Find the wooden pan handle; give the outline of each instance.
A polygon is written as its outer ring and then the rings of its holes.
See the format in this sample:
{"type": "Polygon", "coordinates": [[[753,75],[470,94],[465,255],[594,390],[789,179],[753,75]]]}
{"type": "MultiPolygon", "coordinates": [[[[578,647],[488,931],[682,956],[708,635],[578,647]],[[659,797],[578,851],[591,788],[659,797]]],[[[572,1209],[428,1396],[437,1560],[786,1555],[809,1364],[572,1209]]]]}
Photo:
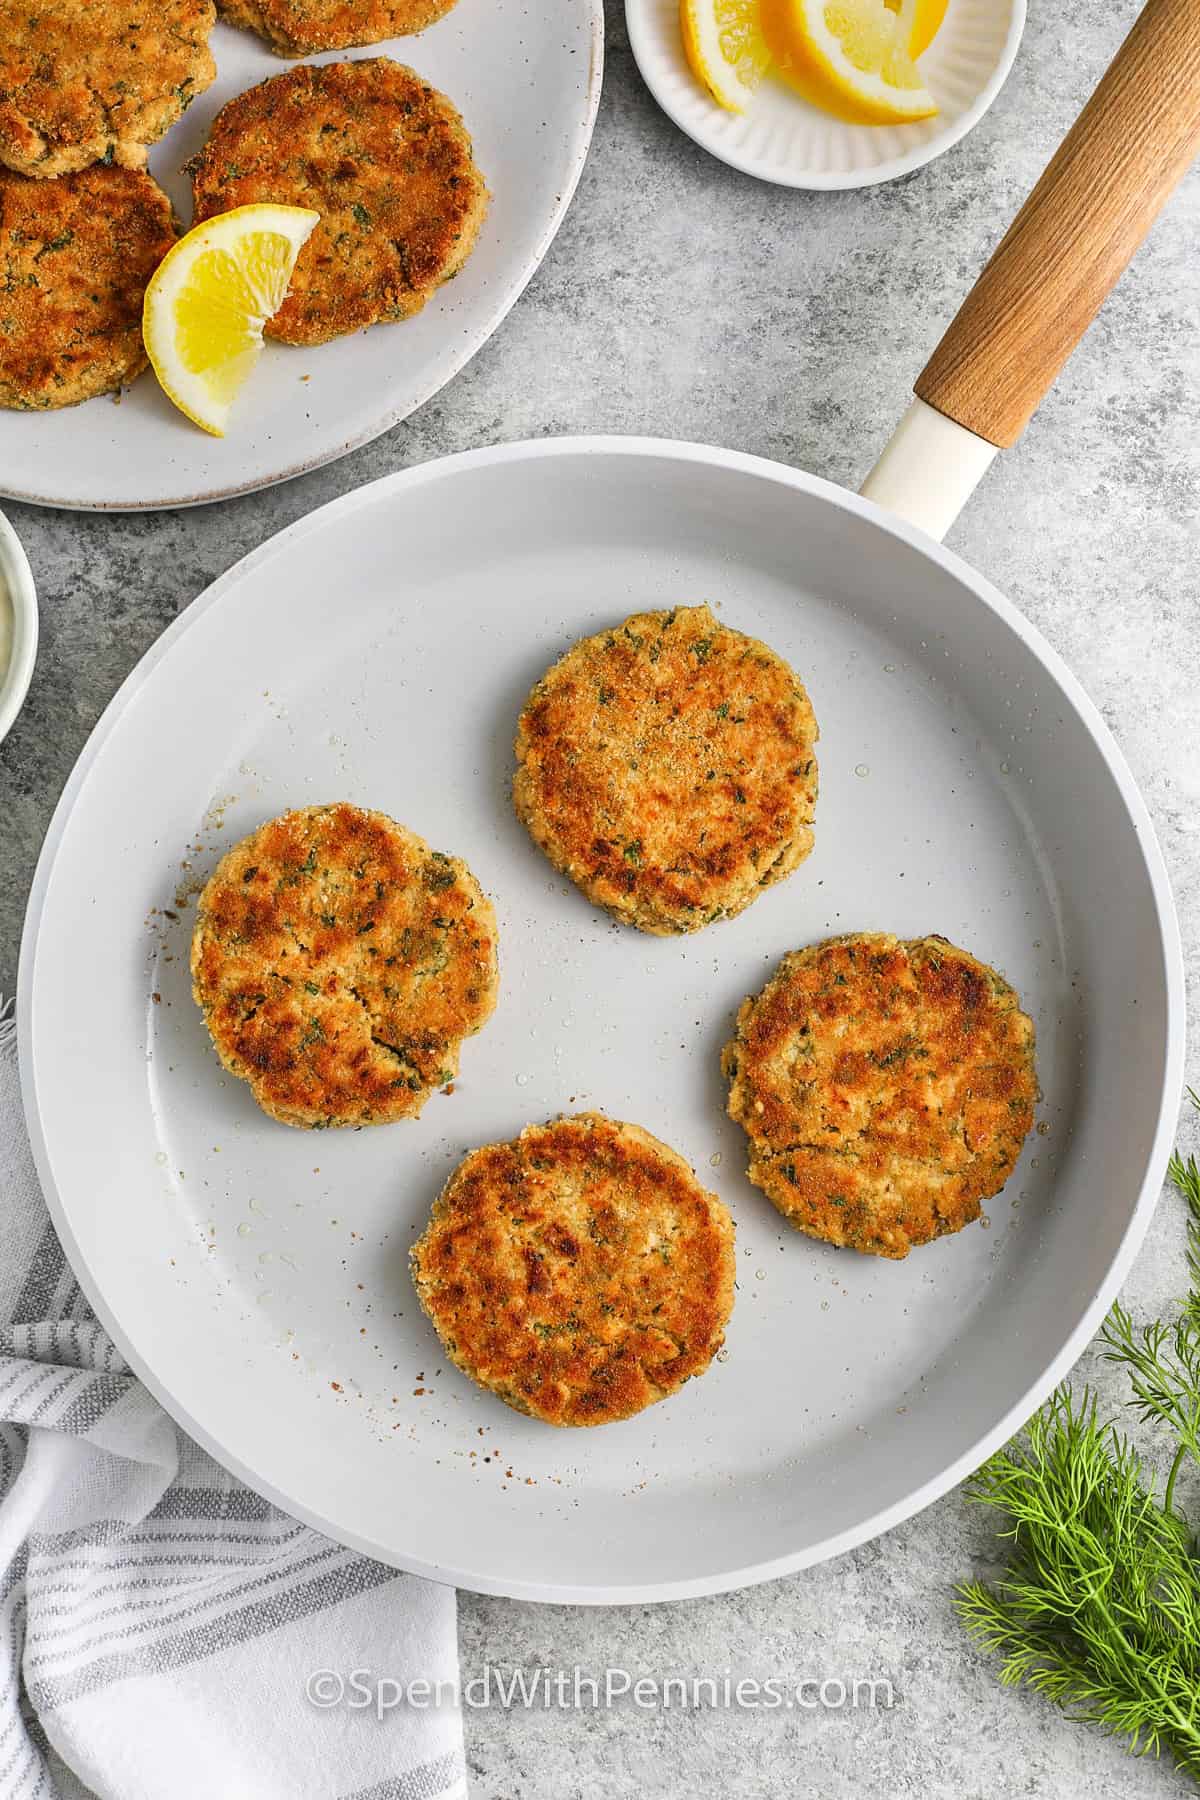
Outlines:
{"type": "Polygon", "coordinates": [[[1200,0],[1149,0],[1092,98],[998,247],[915,385],[915,394],[928,405],[998,447],[1014,444],[1133,255],[1162,206],[1200,148],[1200,0]]]}

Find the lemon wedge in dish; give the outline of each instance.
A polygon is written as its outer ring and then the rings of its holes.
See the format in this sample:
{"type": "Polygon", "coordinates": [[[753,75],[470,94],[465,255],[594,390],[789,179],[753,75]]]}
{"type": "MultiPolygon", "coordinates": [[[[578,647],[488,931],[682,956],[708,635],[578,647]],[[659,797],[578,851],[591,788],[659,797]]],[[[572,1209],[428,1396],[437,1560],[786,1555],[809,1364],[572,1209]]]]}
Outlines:
{"type": "Polygon", "coordinates": [[[948,6],[948,0],[888,0],[889,8],[899,14],[902,22],[902,32],[910,55],[915,61],[927,50],[943,24],[948,6]]]}
{"type": "Polygon", "coordinates": [[[730,111],[742,113],[768,66],[769,54],[759,23],[760,0],[680,0],[680,22],[685,52],[691,71],[719,105],[730,111]]]}
{"type": "Polygon", "coordinates": [[[761,26],[779,75],[803,97],[830,114],[852,123],[899,124],[931,117],[939,110],[909,50],[910,24],[884,0],[761,0],[761,26]]]}
{"type": "Polygon", "coordinates": [[[164,392],[192,421],[214,435],[223,437],[233,403],[261,354],[264,325],[285,299],[299,253],[321,216],[314,210],[285,205],[253,204],[218,215],[193,228],[172,247],[149,281],[144,301],[143,336],[148,356],[164,392]]]}

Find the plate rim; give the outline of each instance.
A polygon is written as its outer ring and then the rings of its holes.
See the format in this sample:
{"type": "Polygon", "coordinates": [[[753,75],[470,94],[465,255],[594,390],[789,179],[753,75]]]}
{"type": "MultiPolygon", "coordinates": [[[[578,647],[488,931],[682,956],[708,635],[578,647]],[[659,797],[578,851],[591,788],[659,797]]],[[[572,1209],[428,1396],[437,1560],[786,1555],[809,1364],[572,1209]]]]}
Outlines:
{"type": "Polygon", "coordinates": [[[16,1016],[22,1097],[33,1157],[48,1210],[84,1295],[133,1371],[172,1419],[223,1466],[286,1513],[355,1551],[416,1575],[477,1592],[544,1604],[609,1605],[667,1602],[735,1591],[823,1563],[879,1536],[921,1511],[959,1484],[1016,1431],[1074,1366],[1102,1320],[1144,1241],[1173,1145],[1184,1078],[1185,984],[1181,937],[1167,870],[1153,823],[1120,747],[1078,680],[1042,634],[998,589],[959,555],[882,507],[832,482],[768,458],[681,440],[612,435],[554,437],[491,445],[413,465],[352,489],[268,538],[229,568],[192,601],[151,645],[112,697],[80,752],[47,828],[26,908],[19,958],[16,1016]],[[30,1052],[34,974],[41,916],[56,854],[77,798],[101,751],[129,704],[179,637],[253,569],[327,520],[381,497],[384,490],[410,489],[497,463],[598,456],[663,457],[749,475],[814,495],[870,522],[940,564],[1015,632],[1074,708],[1117,786],[1147,869],[1163,958],[1166,1011],[1164,1074],[1153,1138],[1137,1198],[1104,1279],[1057,1354],[1007,1411],[952,1462],[901,1499],[847,1528],[787,1555],[685,1579],[583,1586],[497,1578],[484,1571],[429,1562],[412,1553],[403,1556],[343,1527],[265,1480],[222,1445],[158,1379],[147,1357],[133,1344],[93,1279],[54,1181],[38,1107],[36,1076],[30,1052]]]}
{"type": "Polygon", "coordinates": [[[648,0],[625,0],[625,20],[631,51],[645,85],[660,108],[686,136],[713,157],[740,172],[773,185],[810,192],[850,191],[883,184],[920,169],[960,143],[989,111],[1011,74],[1027,22],[1027,0],[1010,0],[1012,16],[1002,52],[993,73],[970,107],[946,130],[923,145],[870,169],[859,171],[797,171],[795,175],[698,134],[680,108],[674,105],[657,79],[658,58],[645,20],[648,0]]]}
{"type": "Polygon", "coordinates": [[[502,290],[482,336],[455,350],[446,373],[420,388],[412,401],[392,410],[330,451],[295,462],[279,472],[203,492],[151,500],[82,500],[0,486],[0,500],[64,511],[104,514],[145,513],[187,509],[223,502],[266,490],[335,463],[392,430],[448,387],[495,335],[525,291],[550,250],[574,198],[590,152],[602,91],[606,49],[604,0],[582,0],[590,14],[589,63],[583,113],[577,129],[571,168],[533,251],[502,290]]]}

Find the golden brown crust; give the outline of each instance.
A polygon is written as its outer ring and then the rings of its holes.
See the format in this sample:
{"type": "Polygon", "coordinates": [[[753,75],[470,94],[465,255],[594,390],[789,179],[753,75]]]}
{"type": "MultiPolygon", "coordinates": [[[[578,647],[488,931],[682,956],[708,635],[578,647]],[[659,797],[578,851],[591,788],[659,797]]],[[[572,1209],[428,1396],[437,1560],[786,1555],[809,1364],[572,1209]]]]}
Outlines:
{"type": "Polygon", "coordinates": [[[674,1392],[688,1379],[704,1371],[722,1343],[734,1293],[733,1223],[719,1198],[703,1189],[683,1158],[642,1129],[591,1113],[526,1127],[517,1140],[476,1149],[457,1168],[434,1206],[430,1224],[410,1254],[417,1293],[453,1362],[511,1406],[554,1425],[585,1426],[626,1418],[674,1392]]]}
{"type": "Polygon", "coordinates": [[[382,321],[402,320],[420,311],[434,291],[461,268],[475,241],[487,207],[487,188],[472,156],[470,140],[455,106],[411,70],[384,57],[291,70],[237,96],[218,113],[205,147],[191,165],[197,222],[241,205],[269,201],[314,208],[322,219],[301,251],[287,298],[266,327],[267,335],[295,345],[314,345],[382,321]]]}
{"type": "Polygon", "coordinates": [[[120,388],[134,379],[147,365],[141,330],[143,295],[151,274],[175,241],[175,225],[169,200],[145,171],[96,166],[44,183],[0,168],[0,407],[35,410],[65,407],[120,388]]]}
{"type": "Polygon", "coordinates": [[[215,66],[207,44],[216,14],[211,0],[53,0],[48,5],[11,2],[0,7],[0,163],[36,177],[56,177],[101,162],[143,167],[147,145],[157,142],[215,77],[215,66]]]}
{"type": "Polygon", "coordinates": [[[341,803],[289,812],[265,824],[226,853],[200,897],[191,955],[193,989],[222,1062],[231,1073],[249,1083],[261,1108],[285,1124],[314,1128],[382,1123],[418,1115],[432,1090],[454,1080],[462,1039],[479,1030],[493,1011],[497,986],[496,931],[493,910],[465,863],[431,850],[424,840],[382,814],[341,803]]]}
{"type": "Polygon", "coordinates": [[[787,956],[760,994],[745,1001],[722,1064],[730,1085],[728,1112],[748,1132],[750,1177],[792,1223],[810,1236],[894,1259],[979,1217],[983,1200],[999,1191],[1011,1174],[1033,1122],[1037,1093],[1033,1026],[1012,987],[986,965],[936,935],[903,943],[886,933],[839,936],[787,956]]]}
{"type": "Polygon", "coordinates": [[[449,12],[457,0],[220,0],[221,15],[231,23],[260,34],[279,55],[293,56],[378,43],[392,37],[420,33],[449,12]]]}
{"type": "Polygon", "coordinates": [[[636,614],[619,626],[580,641],[534,686],[518,723],[514,802],[518,814],[554,866],[571,878],[594,903],[645,932],[661,935],[691,931],[742,911],[763,889],[791,873],[810,852],[818,773],[814,751],[817,728],[804,686],[788,665],[765,645],[719,623],[706,606],[636,614]]]}

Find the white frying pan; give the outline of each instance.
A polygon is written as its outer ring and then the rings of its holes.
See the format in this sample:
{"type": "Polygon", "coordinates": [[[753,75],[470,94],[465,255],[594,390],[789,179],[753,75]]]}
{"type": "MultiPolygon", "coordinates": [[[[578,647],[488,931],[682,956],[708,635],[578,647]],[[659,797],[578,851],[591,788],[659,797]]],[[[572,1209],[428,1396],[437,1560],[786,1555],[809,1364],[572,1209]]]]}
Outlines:
{"type": "Polygon", "coordinates": [[[125,683],[91,738],[53,820],[32,893],[21,967],[20,1039],[29,1124],[48,1201],[85,1291],[134,1366],[183,1425],[250,1483],[329,1534],[397,1565],[482,1590],[557,1602],[643,1601],[717,1591],[799,1568],[868,1538],[934,1500],[1012,1432],[1070,1366],[1102,1318],[1141,1241],[1159,1188],[1181,1088],[1183,995],[1178,937],[1161,856],[1121,755],[1070,673],[1007,601],[936,541],[994,452],[1017,434],[1189,156],[1200,132],[1200,0],[1155,0],[920,381],[919,400],[860,498],[770,462],[675,443],[594,439],[505,446],[413,469],[331,504],[248,557],[187,610],[125,683]],[[1005,970],[1036,1015],[1044,1099],[1040,1131],[983,1224],[892,1264],[817,1245],[790,1231],[744,1178],[741,1134],[724,1118],[718,1054],[738,1002],[793,945],[860,928],[942,932],[1005,970]],[[216,1066],[188,993],[186,951],[195,888],[233,837],[286,805],[339,796],[381,807],[471,862],[498,903],[504,990],[495,1020],[465,1048],[462,1083],[414,1125],[314,1136],[274,1126],[216,1066]],[[513,721],[528,684],[572,639],[640,607],[706,598],[803,672],[822,726],[817,848],[808,864],[739,917],[682,940],[653,940],[609,924],[554,875],[513,818],[506,791],[513,721]],[[405,1254],[450,1166],[466,1148],[584,1105],[640,1122],[684,1151],[735,1210],[740,1286],[726,1356],[678,1396],[619,1426],[561,1433],[514,1414],[446,1366],[408,1286],[405,1254]]]}

